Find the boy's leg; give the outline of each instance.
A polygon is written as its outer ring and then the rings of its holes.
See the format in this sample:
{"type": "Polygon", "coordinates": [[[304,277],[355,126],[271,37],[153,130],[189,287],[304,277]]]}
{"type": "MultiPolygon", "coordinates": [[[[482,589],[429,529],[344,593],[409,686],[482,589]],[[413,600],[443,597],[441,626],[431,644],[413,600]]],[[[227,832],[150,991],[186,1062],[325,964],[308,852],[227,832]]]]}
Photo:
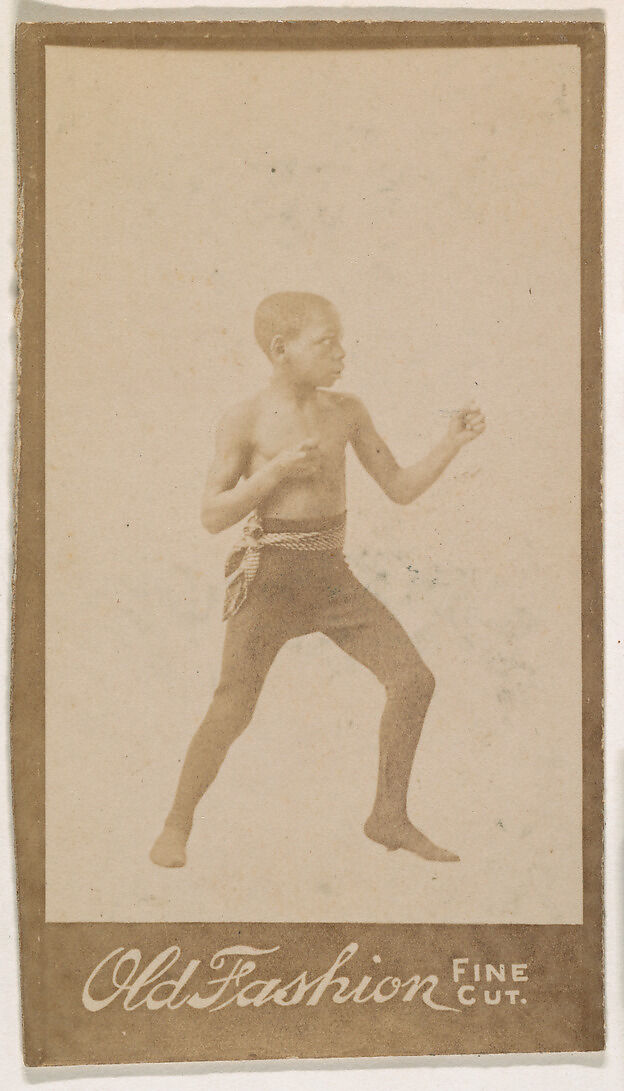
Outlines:
{"type": "Polygon", "coordinates": [[[459,859],[456,855],[438,847],[413,826],[407,817],[407,794],[414,757],[426,713],[434,691],[435,680],[402,626],[386,607],[361,585],[345,565],[337,596],[335,592],[319,628],[348,654],[369,669],[386,688],[387,698],[380,724],[378,781],[373,809],[365,825],[365,834],[390,849],[405,848],[431,860],[450,861],[459,859]]]}
{"type": "Polygon", "coordinates": [[[174,800],[163,830],[149,854],[154,863],[171,868],[185,864],[185,846],[191,829],[195,808],[216,776],[231,745],[242,733],[251,720],[263,683],[276,654],[291,634],[285,620],[275,609],[269,611],[261,597],[254,595],[227,624],[223,652],[220,681],[206,715],[190,743],[180,776],[174,800]]]}

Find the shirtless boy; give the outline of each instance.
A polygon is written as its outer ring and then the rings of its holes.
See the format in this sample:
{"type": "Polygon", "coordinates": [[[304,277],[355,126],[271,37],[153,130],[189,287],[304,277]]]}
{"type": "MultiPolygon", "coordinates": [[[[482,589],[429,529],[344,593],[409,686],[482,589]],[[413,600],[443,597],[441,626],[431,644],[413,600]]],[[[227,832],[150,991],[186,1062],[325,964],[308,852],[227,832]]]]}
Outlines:
{"type": "Polygon", "coordinates": [[[325,298],[306,293],[288,292],[270,296],[259,305],[255,319],[255,337],[274,368],[270,384],[258,394],[234,407],[222,420],[203,499],[202,525],[215,534],[251,515],[241,544],[228,561],[225,615],[227,621],[220,681],[204,720],[190,743],[171,810],[150,854],[153,863],[166,867],[183,867],[195,808],[215,777],[231,745],[249,724],[265,678],[277,653],[289,638],[320,631],[375,675],[388,695],[380,723],[378,780],[374,805],[363,829],[367,837],[391,850],[406,849],[430,861],[456,861],[458,857],[434,844],[408,820],[406,802],[413,760],[435,680],[397,619],[352,575],[343,554],[345,515],[345,451],[349,442],[364,468],[393,502],[410,504],[436,480],[461,448],[481,434],[486,424],[479,409],[466,409],[453,416],[446,436],[419,463],[400,468],[357,396],[329,391],[342,374],[344,356],[338,312],[325,298]]]}

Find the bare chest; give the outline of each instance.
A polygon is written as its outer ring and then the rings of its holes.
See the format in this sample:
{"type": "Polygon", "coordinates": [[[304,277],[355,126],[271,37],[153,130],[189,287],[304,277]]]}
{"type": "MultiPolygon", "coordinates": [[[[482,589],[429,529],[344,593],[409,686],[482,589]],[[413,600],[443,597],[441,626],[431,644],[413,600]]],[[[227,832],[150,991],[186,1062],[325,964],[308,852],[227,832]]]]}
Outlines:
{"type": "Polygon", "coordinates": [[[339,405],[327,399],[300,409],[287,409],[268,406],[261,408],[255,422],[253,441],[254,460],[264,461],[272,459],[282,451],[295,447],[307,440],[315,440],[322,454],[330,461],[343,459],[350,427],[339,405]]]}

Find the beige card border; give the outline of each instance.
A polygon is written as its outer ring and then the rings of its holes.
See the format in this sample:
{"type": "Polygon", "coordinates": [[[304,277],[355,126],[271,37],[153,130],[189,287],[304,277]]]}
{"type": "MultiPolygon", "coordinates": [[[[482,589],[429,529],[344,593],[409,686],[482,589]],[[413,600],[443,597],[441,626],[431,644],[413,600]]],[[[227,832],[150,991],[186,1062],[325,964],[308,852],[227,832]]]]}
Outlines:
{"type": "Polygon", "coordinates": [[[603,779],[602,726],[603,671],[601,470],[602,466],[602,215],[605,28],[599,22],[321,22],[35,23],[17,27],[18,231],[19,236],[17,495],[16,561],[14,591],[11,740],[21,959],[25,1064],[47,1065],[305,1057],[355,1057],[602,1050],[604,1046],[602,944],[603,779]],[[45,695],[44,628],[45,580],[45,359],[45,46],[53,44],[124,48],[261,49],[447,48],[575,44],[581,51],[582,137],[581,200],[583,776],[583,860],[584,924],[567,926],[449,925],[101,923],[45,923],[44,756],[45,695]],[[418,971],[439,975],[442,1003],[454,1003],[449,987],[451,958],[461,956],[477,962],[529,964],[525,1007],[475,1005],[457,1014],[435,1011],[422,1004],[333,1005],[331,998],[315,1007],[229,1007],[215,1015],[188,1009],[126,1012],[116,1004],[94,1014],[81,1005],[82,986],[95,966],[112,948],[141,948],[145,962],[175,942],[183,951],[179,969],[192,957],[206,961],[222,946],[235,943],[278,948],[269,975],[290,980],[306,968],[313,977],[330,967],[339,951],[355,940],[363,957],[352,977],[355,984],[378,951],[388,972],[408,976],[418,971]]]}

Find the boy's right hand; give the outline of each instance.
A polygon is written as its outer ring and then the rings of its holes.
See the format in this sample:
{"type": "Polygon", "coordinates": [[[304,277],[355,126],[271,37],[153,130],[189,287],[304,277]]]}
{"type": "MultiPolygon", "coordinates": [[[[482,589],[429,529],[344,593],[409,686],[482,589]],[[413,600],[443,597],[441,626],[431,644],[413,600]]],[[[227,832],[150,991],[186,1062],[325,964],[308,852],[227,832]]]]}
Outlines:
{"type": "Polygon", "coordinates": [[[321,466],[321,456],[317,439],[307,439],[295,447],[287,449],[279,453],[273,461],[281,479],[312,478],[319,470],[321,466]]]}

